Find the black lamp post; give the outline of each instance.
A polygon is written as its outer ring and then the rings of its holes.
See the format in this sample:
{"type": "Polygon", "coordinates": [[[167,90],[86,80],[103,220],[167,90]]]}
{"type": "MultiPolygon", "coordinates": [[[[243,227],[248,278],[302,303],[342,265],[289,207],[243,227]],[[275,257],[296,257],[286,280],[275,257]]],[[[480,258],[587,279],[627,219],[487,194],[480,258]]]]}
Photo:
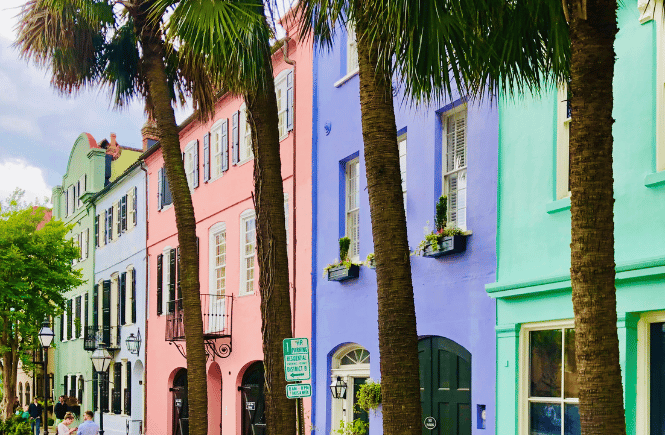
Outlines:
{"type": "Polygon", "coordinates": [[[331,382],[330,387],[333,398],[342,399],[346,398],[347,384],[342,380],[340,376],[337,376],[337,379],[331,382]]]}
{"type": "Polygon", "coordinates": [[[102,396],[101,392],[104,375],[109,368],[112,357],[106,349],[105,343],[99,342],[96,350],[92,353],[91,358],[95,372],[97,372],[100,404],[99,408],[100,410],[99,434],[104,435],[103,424],[103,407],[101,403],[102,396]],[[102,380],[99,380],[101,375],[102,380]]]}
{"type": "Polygon", "coordinates": [[[50,327],[48,318],[45,318],[38,335],[41,346],[42,346],[44,355],[43,360],[43,372],[44,394],[44,419],[43,424],[44,430],[44,434],[48,435],[48,396],[48,376],[47,372],[48,366],[48,350],[54,338],[54,333],[50,327]]]}

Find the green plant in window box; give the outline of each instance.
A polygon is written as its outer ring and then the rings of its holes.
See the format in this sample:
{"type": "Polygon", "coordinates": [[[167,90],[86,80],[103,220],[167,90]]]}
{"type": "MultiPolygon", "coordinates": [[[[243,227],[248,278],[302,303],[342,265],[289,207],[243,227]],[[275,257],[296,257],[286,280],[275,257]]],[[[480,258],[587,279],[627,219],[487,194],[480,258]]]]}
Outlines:
{"type": "Polygon", "coordinates": [[[442,195],[436,203],[436,213],[434,219],[435,227],[434,231],[430,230],[428,221],[425,227],[424,240],[421,241],[416,250],[416,254],[428,257],[437,257],[462,252],[466,249],[466,239],[471,233],[463,230],[455,226],[449,226],[447,222],[447,212],[448,200],[447,196],[442,195]]]}
{"type": "Polygon", "coordinates": [[[368,379],[365,384],[360,385],[356,394],[358,407],[366,412],[375,411],[378,409],[382,401],[381,388],[381,384],[370,379],[368,379]]]}
{"type": "Polygon", "coordinates": [[[341,435],[363,435],[368,432],[369,424],[361,419],[355,419],[350,423],[346,423],[342,420],[340,423],[340,428],[332,431],[334,433],[341,435]]]}
{"type": "Polygon", "coordinates": [[[369,253],[366,258],[366,260],[364,264],[368,267],[375,270],[376,266],[375,253],[369,253]]]}
{"type": "Polygon", "coordinates": [[[336,260],[332,264],[328,264],[324,269],[324,277],[327,277],[329,281],[342,281],[354,278],[358,278],[360,265],[351,261],[348,256],[351,240],[347,237],[343,237],[339,239],[339,246],[340,260],[336,260]]]}

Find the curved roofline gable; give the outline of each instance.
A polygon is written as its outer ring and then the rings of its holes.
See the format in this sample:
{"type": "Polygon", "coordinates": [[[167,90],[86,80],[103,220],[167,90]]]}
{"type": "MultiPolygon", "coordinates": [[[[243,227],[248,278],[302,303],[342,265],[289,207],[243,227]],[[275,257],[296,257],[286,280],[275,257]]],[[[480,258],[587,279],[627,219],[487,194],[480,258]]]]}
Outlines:
{"type": "Polygon", "coordinates": [[[100,148],[92,135],[86,132],[83,132],[77,137],[71,150],[68,162],[66,174],[69,174],[70,169],[72,162],[73,156],[77,151],[79,147],[84,146],[86,147],[86,155],[88,149],[96,148],[100,148]]]}

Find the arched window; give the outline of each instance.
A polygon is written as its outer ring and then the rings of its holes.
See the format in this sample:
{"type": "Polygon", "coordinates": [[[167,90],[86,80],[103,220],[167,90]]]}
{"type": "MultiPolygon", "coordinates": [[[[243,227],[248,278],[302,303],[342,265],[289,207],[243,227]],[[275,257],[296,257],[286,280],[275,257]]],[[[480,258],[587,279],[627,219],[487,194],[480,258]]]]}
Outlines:
{"type": "Polygon", "coordinates": [[[84,390],[84,386],[85,384],[84,379],[82,375],[79,375],[78,380],[77,391],[77,395],[78,403],[82,405],[84,390]]]}
{"type": "Polygon", "coordinates": [[[25,404],[27,404],[31,403],[30,386],[31,385],[27,382],[26,381],[25,388],[25,404]]]}
{"type": "Polygon", "coordinates": [[[23,386],[21,382],[19,382],[18,387],[18,392],[17,397],[19,401],[20,402],[23,398],[23,386]]]}
{"type": "Polygon", "coordinates": [[[337,399],[332,397],[331,424],[332,431],[340,429],[340,421],[350,425],[355,419],[360,419],[368,423],[368,416],[366,412],[359,410],[354,406],[357,402],[356,392],[360,386],[366,382],[370,374],[370,354],[366,349],[357,344],[349,344],[341,348],[333,355],[331,369],[331,382],[337,382],[338,378],[347,385],[345,397],[337,399]]]}

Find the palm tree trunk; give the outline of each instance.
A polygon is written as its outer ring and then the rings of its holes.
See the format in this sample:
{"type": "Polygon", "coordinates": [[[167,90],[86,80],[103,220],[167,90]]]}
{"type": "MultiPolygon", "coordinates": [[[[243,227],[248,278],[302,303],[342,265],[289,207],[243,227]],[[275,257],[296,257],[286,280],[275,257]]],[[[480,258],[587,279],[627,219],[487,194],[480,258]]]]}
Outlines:
{"type": "Polygon", "coordinates": [[[281,172],[280,145],[278,126],[278,114],[269,44],[266,39],[264,54],[264,91],[244,93],[252,135],[252,144],[254,155],[254,180],[256,223],[256,237],[259,274],[259,290],[261,297],[261,306],[265,383],[265,401],[266,433],[292,435],[296,433],[296,414],[295,401],[286,397],[286,385],[283,361],[283,352],[282,341],[292,336],[291,311],[284,206],[283,183],[281,172]]]}
{"type": "Polygon", "coordinates": [[[360,78],[360,97],[365,160],[377,277],[379,342],[382,393],[383,425],[384,435],[421,434],[421,413],[416,321],[405,213],[401,185],[398,144],[392,92],[392,73],[377,68],[377,49],[368,43],[362,17],[356,21],[358,55],[360,78]]]}
{"type": "Polygon", "coordinates": [[[173,199],[180,250],[180,280],[182,291],[182,304],[184,316],[187,320],[184,324],[186,341],[188,394],[189,414],[189,434],[194,435],[208,435],[207,400],[206,356],[203,337],[203,326],[200,296],[199,263],[196,240],[196,225],[194,210],[180,149],[179,136],[165,71],[163,41],[157,24],[147,17],[153,1],[147,0],[140,4],[140,10],[135,19],[136,32],[140,37],[143,54],[143,68],[148,80],[149,96],[153,109],[153,116],[158,126],[166,173],[173,199]]]}
{"type": "Polygon", "coordinates": [[[612,90],[615,54],[613,45],[617,31],[616,13],[617,7],[616,0],[578,0],[573,2],[570,29],[572,54],[571,61],[572,119],[570,139],[571,171],[571,278],[575,325],[576,354],[579,388],[579,406],[582,434],[622,435],[626,434],[617,330],[614,248],[612,149],[613,145],[612,126],[613,94],[612,90]]]}

